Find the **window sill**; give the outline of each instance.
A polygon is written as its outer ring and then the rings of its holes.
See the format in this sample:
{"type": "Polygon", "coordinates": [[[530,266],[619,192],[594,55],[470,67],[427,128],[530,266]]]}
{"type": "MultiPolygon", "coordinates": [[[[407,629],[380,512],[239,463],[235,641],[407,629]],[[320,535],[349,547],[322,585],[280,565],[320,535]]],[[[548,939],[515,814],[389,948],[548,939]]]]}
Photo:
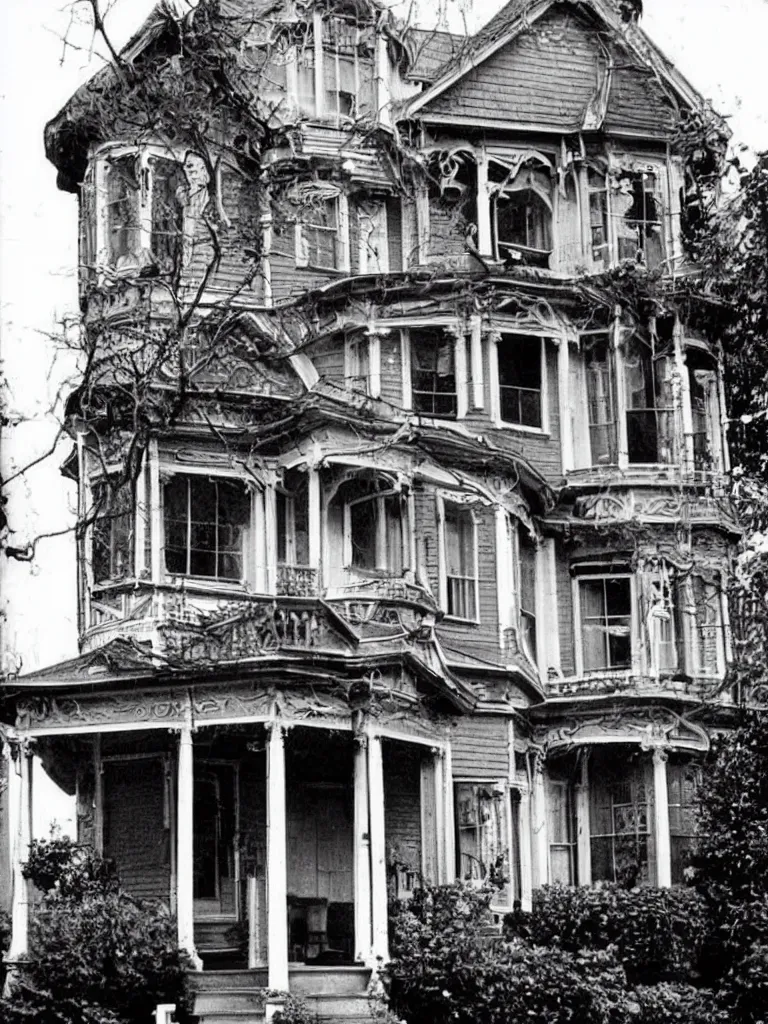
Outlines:
{"type": "Polygon", "coordinates": [[[547,439],[551,439],[551,433],[548,428],[527,426],[504,421],[499,419],[495,424],[496,428],[507,431],[512,430],[517,432],[529,434],[541,437],[547,439]]]}
{"type": "Polygon", "coordinates": [[[474,619],[453,615],[446,613],[441,621],[445,623],[463,625],[478,626],[482,625],[479,619],[474,619]]]}
{"type": "Polygon", "coordinates": [[[334,267],[327,267],[311,264],[297,264],[295,269],[317,274],[320,273],[340,278],[350,275],[350,271],[346,269],[342,269],[334,267]]]}
{"type": "Polygon", "coordinates": [[[180,574],[174,574],[166,572],[162,582],[175,588],[184,588],[195,589],[201,592],[222,592],[241,594],[245,596],[252,593],[248,583],[243,580],[228,580],[211,577],[180,574]]]}

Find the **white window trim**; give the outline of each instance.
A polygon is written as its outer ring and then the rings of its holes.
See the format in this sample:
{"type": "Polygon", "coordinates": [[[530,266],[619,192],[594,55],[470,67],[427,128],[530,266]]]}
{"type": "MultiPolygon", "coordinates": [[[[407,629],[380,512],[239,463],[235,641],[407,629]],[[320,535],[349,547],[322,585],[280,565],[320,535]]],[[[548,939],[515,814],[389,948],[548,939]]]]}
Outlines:
{"type": "MultiPolygon", "coordinates": [[[[314,69],[314,109],[310,115],[319,118],[333,118],[339,123],[353,124],[355,118],[340,114],[337,109],[330,110],[325,108],[325,60],[326,56],[323,46],[322,13],[316,9],[312,14],[314,69]]],[[[375,120],[387,121],[380,112],[389,105],[388,84],[382,61],[387,59],[386,42],[373,28],[375,35],[375,43],[372,67],[373,102],[374,108],[373,115],[375,120]]],[[[288,61],[287,82],[287,94],[289,103],[295,116],[300,113],[298,89],[298,55],[295,45],[288,61]]],[[[356,60],[355,69],[357,92],[360,93],[359,81],[360,67],[356,60]]]]}
{"type": "Polygon", "coordinates": [[[542,334],[500,326],[494,328],[490,336],[491,346],[489,363],[490,409],[491,418],[494,426],[500,429],[509,430],[545,437],[551,436],[549,405],[549,390],[547,368],[547,341],[553,338],[551,334],[542,334]],[[542,427],[533,427],[505,421],[501,417],[499,362],[498,347],[505,337],[513,336],[536,337],[540,338],[541,409],[542,427]]]}
{"type": "Polygon", "coordinates": [[[271,516],[264,511],[264,496],[270,491],[274,496],[274,489],[259,490],[252,487],[253,481],[244,474],[214,472],[209,467],[190,465],[179,466],[160,463],[157,478],[158,501],[156,522],[157,552],[158,576],[156,582],[194,581],[195,588],[241,592],[254,586],[260,591],[269,592],[269,581],[264,579],[265,586],[260,586],[264,572],[264,560],[260,557],[256,546],[260,537],[266,536],[266,548],[276,557],[274,502],[271,516]],[[247,490],[250,500],[250,509],[243,546],[243,576],[238,580],[170,572],[166,569],[165,550],[165,486],[175,476],[188,477],[200,476],[219,482],[240,483],[247,490]]]}
{"type": "MultiPolygon", "coordinates": [[[[393,489],[389,491],[367,497],[361,497],[343,505],[343,531],[342,546],[344,569],[349,572],[359,572],[363,574],[367,572],[386,572],[390,570],[387,557],[387,525],[385,509],[385,499],[399,493],[393,489]],[[377,506],[376,521],[376,545],[375,566],[373,571],[352,565],[352,542],[351,507],[364,502],[375,502],[377,506]]],[[[401,517],[401,561],[404,569],[410,568],[409,563],[411,551],[411,542],[410,505],[406,502],[405,515],[401,517]]]]}
{"type": "Polygon", "coordinates": [[[328,195],[327,200],[336,202],[337,228],[336,235],[338,250],[338,267],[322,267],[309,262],[308,249],[308,244],[304,234],[304,226],[299,216],[294,223],[295,248],[295,267],[306,269],[319,274],[348,274],[350,270],[349,217],[348,199],[346,195],[339,190],[335,196],[328,195]]]}
{"type": "Polygon", "coordinates": [[[377,204],[376,219],[380,218],[378,226],[383,240],[383,250],[379,257],[379,269],[370,269],[371,255],[368,242],[376,229],[376,224],[372,227],[366,238],[364,238],[364,224],[373,220],[370,214],[362,209],[358,209],[358,236],[359,242],[358,265],[358,272],[362,275],[377,273],[382,274],[389,273],[389,220],[386,200],[382,200],[377,204]]]}
{"type": "Polygon", "coordinates": [[[436,318],[402,325],[400,331],[401,345],[402,398],[404,411],[413,413],[428,425],[443,425],[465,419],[468,412],[468,371],[466,349],[466,336],[469,332],[453,318],[436,318]],[[454,369],[456,384],[456,417],[432,417],[414,411],[413,404],[411,372],[412,368],[411,349],[411,331],[417,331],[423,328],[442,328],[445,332],[453,335],[454,345],[454,369]]]}
{"type": "Polygon", "coordinates": [[[574,648],[576,672],[577,677],[589,676],[591,678],[603,676],[618,677],[630,677],[636,669],[639,639],[638,633],[640,626],[638,608],[637,579],[632,573],[623,572],[615,573],[600,573],[576,574],[572,581],[572,600],[574,623],[574,648]],[[615,580],[618,579],[628,579],[630,583],[630,636],[631,644],[630,648],[631,666],[625,669],[606,668],[585,670],[583,653],[580,588],[581,581],[606,580],[615,580]]]}
{"type": "MultiPolygon", "coordinates": [[[[106,143],[92,153],[86,175],[95,194],[94,210],[95,214],[95,268],[101,272],[108,271],[112,275],[134,276],[141,268],[141,264],[123,268],[116,268],[111,261],[107,235],[108,181],[108,166],[111,159],[134,155],[138,160],[142,179],[145,174],[149,175],[150,162],[154,157],[177,162],[183,171],[185,154],[168,146],[155,143],[126,144],[106,143]]],[[[147,189],[140,180],[139,195],[139,252],[148,251],[151,247],[151,205],[152,189],[151,182],[147,189]]],[[[193,232],[193,224],[189,209],[184,208],[180,256],[183,263],[185,245],[193,232]]]]}
{"type": "Polygon", "coordinates": [[[444,621],[461,623],[480,624],[480,591],[479,582],[478,521],[475,511],[469,503],[458,500],[453,495],[444,495],[436,494],[438,521],[439,588],[439,598],[440,606],[444,611],[444,621]],[[473,558],[475,618],[470,618],[448,614],[448,586],[445,519],[446,504],[469,509],[473,526],[473,558]]]}

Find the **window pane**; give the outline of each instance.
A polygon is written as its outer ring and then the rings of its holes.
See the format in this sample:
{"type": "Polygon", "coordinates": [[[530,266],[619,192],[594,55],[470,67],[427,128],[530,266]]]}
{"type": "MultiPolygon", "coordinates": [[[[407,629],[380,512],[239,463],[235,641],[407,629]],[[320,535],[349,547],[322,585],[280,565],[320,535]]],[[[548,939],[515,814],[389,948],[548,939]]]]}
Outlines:
{"type": "Polygon", "coordinates": [[[350,507],[351,544],[352,548],[352,565],[357,568],[372,570],[376,568],[376,537],[377,515],[377,500],[374,498],[358,502],[350,507]]]}
{"type": "Polygon", "coordinates": [[[110,261],[118,265],[138,259],[140,247],[139,222],[140,188],[137,176],[137,158],[133,155],[110,159],[107,164],[107,237],[110,261]]]}
{"type": "Polygon", "coordinates": [[[411,332],[411,375],[413,407],[415,411],[434,416],[455,417],[457,408],[455,367],[454,362],[454,340],[439,329],[423,329],[411,332]]]}
{"type": "Polygon", "coordinates": [[[508,422],[526,426],[542,427],[541,389],[541,338],[518,335],[506,335],[498,345],[498,365],[501,419],[508,422]]]}
{"type": "Polygon", "coordinates": [[[585,671],[613,668],[622,669],[631,667],[631,592],[629,580],[625,578],[612,579],[580,580],[580,591],[582,655],[585,671]]]}
{"type": "Polygon", "coordinates": [[[176,268],[181,255],[181,246],[183,235],[183,192],[187,183],[181,165],[176,161],[160,158],[152,158],[150,162],[151,180],[151,240],[150,245],[153,258],[161,268],[171,270],[176,268]]]}

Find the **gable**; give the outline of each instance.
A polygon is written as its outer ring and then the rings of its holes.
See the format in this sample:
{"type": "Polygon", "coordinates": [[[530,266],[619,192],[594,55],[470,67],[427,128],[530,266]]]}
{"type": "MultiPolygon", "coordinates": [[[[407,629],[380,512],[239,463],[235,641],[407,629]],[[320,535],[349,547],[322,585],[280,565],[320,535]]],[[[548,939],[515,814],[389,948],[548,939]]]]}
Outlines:
{"type": "Polygon", "coordinates": [[[676,119],[671,103],[652,70],[607,36],[608,29],[599,30],[593,20],[576,11],[572,4],[555,4],[531,25],[456,82],[422,107],[422,117],[438,116],[502,126],[511,123],[560,132],[570,132],[602,127],[614,131],[624,130],[666,136],[676,119]]]}

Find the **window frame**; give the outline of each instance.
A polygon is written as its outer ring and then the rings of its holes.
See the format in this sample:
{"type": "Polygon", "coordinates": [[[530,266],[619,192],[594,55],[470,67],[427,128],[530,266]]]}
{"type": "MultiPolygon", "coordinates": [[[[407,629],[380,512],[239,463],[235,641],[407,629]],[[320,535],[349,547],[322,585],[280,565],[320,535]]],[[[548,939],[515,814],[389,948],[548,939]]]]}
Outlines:
{"type": "MultiPolygon", "coordinates": [[[[241,588],[251,583],[254,510],[253,494],[246,480],[239,476],[213,473],[206,470],[193,471],[189,466],[182,472],[168,472],[161,483],[162,508],[159,520],[161,528],[161,569],[164,580],[189,579],[197,585],[228,589],[241,588]],[[248,513],[241,525],[242,532],[241,545],[241,574],[238,578],[216,575],[194,574],[187,572],[174,572],[167,568],[168,508],[166,492],[169,485],[176,478],[186,479],[187,483],[187,513],[185,551],[186,567],[190,566],[191,553],[190,540],[193,521],[190,516],[191,506],[191,485],[193,481],[202,480],[218,485],[222,483],[242,486],[247,504],[248,513]]],[[[213,554],[216,560],[219,556],[218,544],[213,554]]],[[[218,491],[216,528],[218,528],[218,491]]]]}
{"type": "MultiPolygon", "coordinates": [[[[519,814],[515,812],[515,807],[520,808],[521,788],[505,779],[494,780],[482,779],[473,776],[453,777],[453,794],[456,840],[455,844],[456,878],[462,881],[461,859],[464,854],[461,848],[461,833],[472,831],[478,836],[482,822],[462,826],[459,802],[460,788],[473,787],[475,799],[480,788],[491,791],[493,800],[498,795],[498,802],[502,809],[502,815],[498,837],[501,847],[497,855],[503,858],[502,867],[508,875],[508,881],[503,890],[506,894],[506,903],[502,896],[502,891],[498,891],[491,903],[492,909],[511,910],[522,889],[522,867],[518,860],[523,838],[519,814]]],[[[481,887],[487,880],[491,870],[487,867],[484,875],[463,880],[472,887],[481,887]]],[[[485,867],[479,857],[469,854],[478,863],[485,867]]]]}
{"type": "MultiPolygon", "coordinates": [[[[326,42],[322,12],[315,10],[312,15],[312,32],[308,36],[304,51],[294,47],[293,74],[288,74],[288,86],[295,110],[301,116],[313,118],[331,118],[340,124],[348,124],[366,116],[366,112],[354,109],[349,113],[341,112],[339,98],[344,91],[340,87],[342,81],[338,45],[335,50],[326,42]],[[335,84],[335,103],[333,109],[329,106],[326,87],[327,70],[333,63],[335,84]],[[301,61],[305,62],[309,72],[306,77],[312,84],[311,91],[299,89],[301,61]]],[[[375,120],[379,119],[380,98],[380,55],[379,38],[375,25],[370,25],[373,52],[370,59],[371,77],[370,86],[372,105],[370,116],[375,120]]],[[[363,93],[361,67],[368,62],[358,53],[361,42],[358,37],[353,56],[355,88],[353,104],[363,93]]],[[[345,20],[337,15],[330,15],[337,20],[345,20]]],[[[361,30],[357,27],[358,36],[361,30]]]]}
{"type": "Polygon", "coordinates": [[[440,604],[444,612],[444,619],[450,621],[479,624],[481,620],[480,615],[479,567],[478,544],[478,518],[472,506],[451,496],[438,495],[439,556],[439,588],[440,604]],[[472,527],[472,547],[471,556],[474,575],[468,576],[448,576],[447,524],[446,511],[448,506],[468,512],[472,527]],[[474,616],[455,614],[449,610],[449,601],[450,587],[448,582],[454,578],[465,582],[471,581],[473,585],[471,589],[474,605],[474,616]]]}
{"type": "Polygon", "coordinates": [[[138,273],[148,266],[157,266],[161,275],[181,270],[185,261],[185,247],[192,231],[191,216],[188,199],[193,189],[186,172],[183,156],[171,147],[152,143],[132,145],[110,143],[97,149],[90,158],[83,184],[83,201],[81,205],[81,215],[96,218],[93,230],[86,225],[81,228],[81,237],[85,239],[84,254],[97,271],[119,276],[130,276],[138,273]],[[133,157],[137,169],[136,209],[137,223],[134,229],[137,237],[135,258],[131,257],[123,266],[118,266],[111,250],[109,223],[109,183],[110,163],[127,157],[133,157]],[[152,242],[155,233],[155,222],[153,210],[154,178],[153,163],[160,160],[177,165],[188,192],[188,197],[178,208],[180,224],[177,234],[177,250],[170,268],[161,264],[153,251],[152,242]]]}
{"type": "Polygon", "coordinates": [[[572,598],[574,621],[574,650],[577,676],[613,676],[628,677],[634,672],[638,649],[637,630],[638,626],[637,579],[633,573],[626,571],[611,572],[607,571],[586,572],[576,567],[572,582],[572,598]],[[629,581],[630,617],[630,665],[625,667],[610,667],[585,669],[584,664],[583,624],[581,606],[581,583],[600,580],[604,581],[625,579],[629,581]]]}
{"type": "Polygon", "coordinates": [[[387,491],[373,494],[343,502],[343,568],[346,572],[376,575],[388,575],[397,571],[401,574],[410,568],[410,555],[411,551],[410,538],[410,507],[404,492],[393,488],[387,491]],[[374,555],[375,565],[371,567],[359,566],[353,563],[354,551],[352,537],[352,507],[369,502],[373,504],[375,520],[374,555]],[[390,564],[392,560],[387,531],[388,520],[386,502],[393,497],[399,499],[401,508],[400,523],[400,569],[393,568],[390,564]]]}
{"type": "Polygon", "coordinates": [[[400,327],[402,365],[401,370],[403,407],[406,412],[418,417],[428,424],[445,425],[464,419],[468,411],[468,375],[466,363],[467,349],[464,336],[470,332],[453,319],[432,319],[421,322],[413,322],[400,327]],[[413,333],[422,330],[440,329],[448,336],[453,336],[453,363],[455,384],[456,406],[455,416],[444,416],[420,412],[414,408],[412,380],[413,368],[413,333]]]}
{"type": "MultiPolygon", "coordinates": [[[[324,202],[334,204],[336,224],[335,229],[307,223],[302,219],[302,210],[297,211],[294,230],[295,240],[295,267],[323,274],[346,274],[350,272],[349,251],[349,225],[348,202],[346,195],[339,188],[334,188],[331,192],[321,197],[324,202]],[[310,230],[329,232],[333,231],[335,261],[335,266],[325,266],[311,260],[310,245],[307,235],[310,230]]],[[[325,190],[318,188],[318,193],[325,190]]]]}
{"type": "Polygon", "coordinates": [[[380,398],[381,379],[380,335],[372,330],[346,332],[344,339],[344,383],[347,390],[360,392],[372,398],[380,398]],[[366,356],[367,368],[365,373],[361,372],[360,348],[367,348],[366,356]],[[364,383],[364,389],[356,386],[356,382],[364,383]]]}
{"type": "Polygon", "coordinates": [[[491,417],[495,426],[500,429],[523,432],[545,437],[551,437],[549,405],[549,387],[547,369],[547,342],[552,336],[548,334],[531,333],[499,324],[491,333],[490,380],[491,417]],[[502,419],[499,347],[505,337],[523,337],[529,339],[539,339],[540,345],[540,358],[539,356],[541,426],[529,426],[502,419]]]}

